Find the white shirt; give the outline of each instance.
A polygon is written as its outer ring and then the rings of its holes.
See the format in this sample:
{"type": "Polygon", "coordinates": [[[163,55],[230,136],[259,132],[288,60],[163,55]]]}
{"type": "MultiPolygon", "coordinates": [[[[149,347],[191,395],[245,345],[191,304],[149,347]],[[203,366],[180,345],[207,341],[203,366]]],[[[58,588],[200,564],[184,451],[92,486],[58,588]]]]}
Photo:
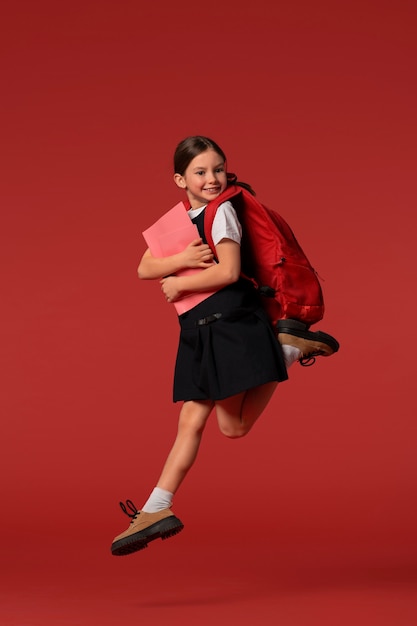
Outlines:
{"type": "MultiPolygon", "coordinates": [[[[242,229],[235,210],[230,201],[227,201],[219,205],[215,215],[212,227],[212,237],[214,245],[217,245],[221,240],[226,238],[234,241],[239,244],[241,243],[242,229]]],[[[188,210],[188,214],[191,219],[195,218],[204,210],[205,206],[195,209],[188,210]]]]}

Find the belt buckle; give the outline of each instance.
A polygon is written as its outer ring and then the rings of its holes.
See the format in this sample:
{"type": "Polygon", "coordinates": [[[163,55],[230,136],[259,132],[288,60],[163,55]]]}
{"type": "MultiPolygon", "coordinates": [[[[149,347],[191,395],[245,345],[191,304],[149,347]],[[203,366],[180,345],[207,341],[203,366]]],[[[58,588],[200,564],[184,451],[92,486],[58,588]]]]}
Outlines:
{"type": "Polygon", "coordinates": [[[196,321],[196,325],[198,326],[207,325],[215,321],[216,321],[222,317],[222,313],[216,313],[203,318],[202,318],[196,321]]]}

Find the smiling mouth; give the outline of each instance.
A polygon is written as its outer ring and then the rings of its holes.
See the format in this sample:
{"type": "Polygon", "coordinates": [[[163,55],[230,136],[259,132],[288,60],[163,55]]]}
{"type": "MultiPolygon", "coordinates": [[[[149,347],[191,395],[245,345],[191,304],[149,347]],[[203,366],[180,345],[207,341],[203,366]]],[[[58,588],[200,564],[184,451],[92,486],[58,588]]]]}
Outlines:
{"type": "Polygon", "coordinates": [[[220,191],[220,187],[216,187],[212,188],[208,188],[203,191],[205,191],[209,193],[215,193],[220,191]]]}

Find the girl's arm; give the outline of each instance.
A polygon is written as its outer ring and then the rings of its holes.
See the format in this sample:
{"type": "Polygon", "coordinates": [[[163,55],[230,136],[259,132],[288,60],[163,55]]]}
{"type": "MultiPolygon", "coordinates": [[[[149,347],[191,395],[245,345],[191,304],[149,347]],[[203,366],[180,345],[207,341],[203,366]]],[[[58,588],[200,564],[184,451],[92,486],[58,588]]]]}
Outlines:
{"type": "Polygon", "coordinates": [[[179,276],[181,277],[169,276],[161,280],[162,290],[169,302],[174,302],[188,292],[200,292],[217,290],[222,288],[237,281],[240,275],[240,245],[229,239],[223,239],[216,245],[216,254],[218,261],[217,265],[212,265],[204,271],[188,276],[179,276]]]}
{"type": "Polygon", "coordinates": [[[149,249],[146,250],[140,262],[138,269],[138,276],[142,279],[158,279],[173,274],[182,269],[189,268],[200,268],[205,269],[211,266],[213,262],[213,255],[208,245],[203,243],[200,238],[193,241],[181,252],[171,256],[158,258],[151,255],[149,249]]]}

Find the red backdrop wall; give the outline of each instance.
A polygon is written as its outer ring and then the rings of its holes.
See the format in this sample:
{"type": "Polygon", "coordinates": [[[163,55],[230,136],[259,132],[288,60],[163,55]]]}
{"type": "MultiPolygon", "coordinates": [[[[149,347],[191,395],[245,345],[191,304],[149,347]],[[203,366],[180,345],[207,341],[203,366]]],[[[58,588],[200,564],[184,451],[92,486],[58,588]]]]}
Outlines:
{"type": "Polygon", "coordinates": [[[309,546],[310,553],[415,563],[416,405],[414,384],[416,341],[415,203],[416,89],[415,6],[408,2],[308,2],[243,5],[233,1],[214,6],[114,2],[54,3],[15,2],[4,9],[1,114],[3,124],[1,146],[2,364],[2,533],[33,550],[64,533],[69,541],[98,538],[106,552],[113,536],[125,528],[116,504],[129,496],[140,506],[154,484],[175,433],[178,407],[171,402],[172,373],[178,332],[174,309],[163,301],[157,285],[138,281],[135,270],[145,245],[140,233],[182,197],[172,182],[171,159],[176,143],[190,133],[211,135],[227,152],[230,169],[254,186],[260,199],[286,217],[323,280],[327,310],[320,328],[335,335],[342,345],[339,354],[306,370],[295,365],[252,434],[243,441],[225,441],[210,422],[197,465],[176,498],[176,512],[187,521],[191,534],[206,524],[222,526],[212,511],[222,511],[222,521],[240,518],[235,533],[244,540],[246,530],[242,509],[259,509],[266,498],[270,512],[263,526],[279,545],[309,546]]]}

